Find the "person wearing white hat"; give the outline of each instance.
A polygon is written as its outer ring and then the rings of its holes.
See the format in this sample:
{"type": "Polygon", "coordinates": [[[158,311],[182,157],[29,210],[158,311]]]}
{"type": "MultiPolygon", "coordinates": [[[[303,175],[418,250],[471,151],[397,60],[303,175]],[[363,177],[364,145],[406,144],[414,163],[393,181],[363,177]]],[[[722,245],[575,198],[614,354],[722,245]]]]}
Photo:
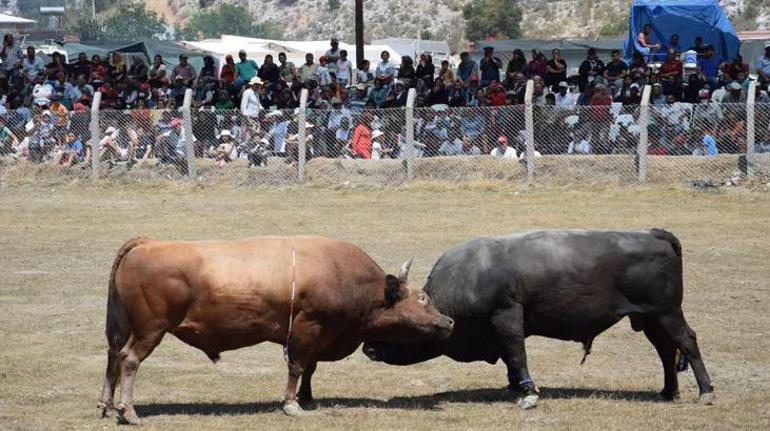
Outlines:
{"type": "Polygon", "coordinates": [[[556,106],[566,108],[571,108],[575,106],[576,102],[575,98],[569,91],[569,84],[565,81],[561,81],[558,85],[558,92],[555,96],[555,102],[556,106]]]}
{"type": "Polygon", "coordinates": [[[238,156],[238,146],[233,136],[229,130],[222,130],[217,137],[220,142],[216,149],[212,148],[209,153],[209,156],[216,159],[216,164],[219,168],[223,166],[227,163],[236,160],[238,156]]]}
{"type": "Polygon", "coordinates": [[[381,159],[386,154],[393,151],[389,148],[384,147],[381,143],[381,138],[385,135],[382,131],[378,129],[373,131],[371,135],[372,142],[371,155],[371,159],[381,159]]]}
{"type": "Polygon", "coordinates": [[[747,96],[743,90],[743,86],[737,81],[732,81],[727,87],[728,93],[722,98],[721,102],[722,104],[737,103],[745,103],[747,99],[747,96]]]}
{"type": "Polygon", "coordinates": [[[242,115],[252,120],[256,120],[258,117],[261,110],[261,105],[259,95],[261,89],[262,83],[261,79],[257,77],[252,77],[249,82],[249,87],[242,93],[240,109],[242,115]]]}

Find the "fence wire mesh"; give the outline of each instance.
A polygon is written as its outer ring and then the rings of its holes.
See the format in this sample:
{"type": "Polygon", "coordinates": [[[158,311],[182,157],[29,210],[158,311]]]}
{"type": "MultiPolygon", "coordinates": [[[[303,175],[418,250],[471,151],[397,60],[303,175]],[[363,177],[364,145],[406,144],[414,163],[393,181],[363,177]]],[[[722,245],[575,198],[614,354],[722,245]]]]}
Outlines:
{"type": "MultiPolygon", "coordinates": [[[[48,182],[92,177],[91,148],[98,147],[99,178],[154,179],[183,179],[190,173],[190,160],[200,181],[262,186],[299,184],[300,180],[300,110],[262,110],[256,118],[245,116],[238,110],[192,109],[187,123],[182,107],[168,110],[125,110],[103,109],[99,112],[34,109],[11,110],[0,116],[0,178],[48,182]],[[97,137],[93,137],[92,115],[98,115],[97,137]]],[[[770,181],[770,104],[757,104],[754,109],[753,150],[751,154],[747,104],[708,102],[693,105],[679,102],[655,104],[648,107],[646,152],[640,137],[645,126],[640,106],[616,104],[565,107],[549,104],[532,106],[533,182],[538,183],[583,184],[639,181],[640,153],[645,153],[646,181],[654,182],[723,181],[753,172],[760,181],[770,181]]],[[[493,180],[522,183],[527,181],[527,115],[525,105],[451,108],[443,105],[413,109],[413,179],[446,182],[493,180]]],[[[338,107],[305,110],[306,146],[303,183],[326,185],[348,184],[386,186],[409,182],[407,126],[408,108],[371,109],[338,107]]]]}

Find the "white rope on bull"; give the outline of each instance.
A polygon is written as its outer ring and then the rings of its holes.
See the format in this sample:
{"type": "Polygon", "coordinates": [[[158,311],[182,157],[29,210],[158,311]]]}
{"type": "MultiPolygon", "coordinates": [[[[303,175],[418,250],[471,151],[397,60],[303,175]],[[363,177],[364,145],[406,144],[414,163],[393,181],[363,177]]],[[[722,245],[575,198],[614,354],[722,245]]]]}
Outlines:
{"type": "Polygon", "coordinates": [[[290,307],[290,311],[286,341],[284,347],[284,358],[287,363],[290,361],[289,345],[293,327],[294,313],[294,306],[296,290],[296,250],[292,244],[292,281],[291,288],[290,307]]]}

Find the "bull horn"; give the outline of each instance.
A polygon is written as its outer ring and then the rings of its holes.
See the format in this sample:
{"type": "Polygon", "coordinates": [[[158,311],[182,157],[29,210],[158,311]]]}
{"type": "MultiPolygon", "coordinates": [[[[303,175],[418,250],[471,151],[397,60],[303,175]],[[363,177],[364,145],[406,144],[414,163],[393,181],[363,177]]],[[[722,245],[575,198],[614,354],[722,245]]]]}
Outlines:
{"type": "Polygon", "coordinates": [[[411,257],[411,258],[404,262],[400,269],[398,277],[399,282],[404,283],[406,283],[408,278],[409,272],[413,262],[414,257],[411,257]]]}

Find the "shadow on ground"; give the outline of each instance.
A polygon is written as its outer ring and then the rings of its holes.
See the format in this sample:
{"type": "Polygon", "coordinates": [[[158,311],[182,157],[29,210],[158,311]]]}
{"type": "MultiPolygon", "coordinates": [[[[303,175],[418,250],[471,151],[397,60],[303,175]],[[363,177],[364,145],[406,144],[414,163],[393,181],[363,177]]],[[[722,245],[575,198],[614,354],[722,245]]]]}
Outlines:
{"type": "MultiPolygon", "coordinates": [[[[386,400],[363,398],[325,398],[315,399],[319,408],[345,408],[366,407],[419,410],[442,410],[441,404],[446,402],[462,403],[513,402],[514,398],[511,392],[497,388],[482,388],[451,391],[432,394],[404,397],[396,397],[386,400]]],[[[138,416],[177,415],[241,415],[279,411],[282,403],[275,401],[273,402],[239,403],[160,403],[135,406],[138,416]]],[[[540,392],[540,399],[585,399],[596,398],[629,401],[654,402],[660,401],[658,394],[652,391],[612,390],[585,388],[555,388],[541,387],[540,392]]]]}

